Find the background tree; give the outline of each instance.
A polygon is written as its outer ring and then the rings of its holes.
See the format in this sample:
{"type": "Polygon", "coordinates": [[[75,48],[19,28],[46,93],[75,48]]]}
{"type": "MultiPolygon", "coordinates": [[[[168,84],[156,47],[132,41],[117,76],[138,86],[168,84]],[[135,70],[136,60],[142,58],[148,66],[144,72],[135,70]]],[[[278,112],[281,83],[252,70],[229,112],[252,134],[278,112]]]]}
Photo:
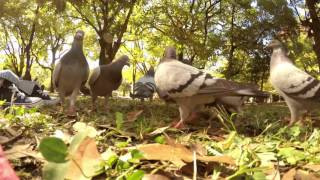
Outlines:
{"type": "Polygon", "coordinates": [[[126,32],[129,21],[132,14],[134,10],[134,6],[137,4],[137,0],[124,1],[120,0],[110,1],[101,0],[97,1],[93,0],[87,0],[80,3],[77,1],[70,1],[72,8],[76,11],[69,14],[70,17],[81,20],[94,29],[99,39],[98,40],[100,46],[99,65],[110,63],[114,58],[122,43],[124,33],[126,32]]]}
{"type": "Polygon", "coordinates": [[[38,17],[40,5],[33,1],[29,2],[19,2],[9,1],[5,3],[7,11],[12,11],[2,18],[1,25],[4,32],[5,47],[4,52],[7,54],[6,59],[8,65],[18,76],[22,76],[23,70],[24,72],[23,78],[27,80],[31,80],[31,68],[34,61],[34,57],[32,56],[33,46],[36,34],[36,30],[38,23],[38,17]]]}

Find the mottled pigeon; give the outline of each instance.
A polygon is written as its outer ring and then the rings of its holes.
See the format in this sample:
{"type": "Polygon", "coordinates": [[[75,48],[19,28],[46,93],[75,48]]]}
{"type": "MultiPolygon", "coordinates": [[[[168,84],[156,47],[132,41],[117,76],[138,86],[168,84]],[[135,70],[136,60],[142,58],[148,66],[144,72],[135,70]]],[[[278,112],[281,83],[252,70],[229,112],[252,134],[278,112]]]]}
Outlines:
{"type": "Polygon", "coordinates": [[[181,62],[173,58],[176,50],[172,47],[167,47],[165,51],[164,56],[160,62],[160,63],[155,74],[155,82],[158,90],[161,97],[168,97],[174,100],[179,105],[180,119],[179,123],[174,126],[178,127],[182,126],[185,121],[189,119],[193,112],[203,106],[203,105],[211,103],[215,101],[217,97],[226,96],[267,96],[267,94],[247,86],[242,86],[241,84],[219,78],[215,78],[208,74],[203,72],[196,68],[181,62]]]}
{"type": "Polygon", "coordinates": [[[155,68],[151,67],[150,68],[145,75],[138,80],[134,85],[133,89],[133,93],[129,95],[133,98],[138,98],[142,100],[145,98],[149,98],[152,99],[153,95],[156,90],[156,88],[154,80],[154,69],[155,68]]]}
{"type": "Polygon", "coordinates": [[[93,105],[93,109],[95,109],[95,102],[98,96],[105,96],[106,108],[109,106],[107,104],[109,96],[112,96],[112,91],[118,89],[121,84],[122,80],[122,70],[125,65],[129,65],[129,60],[128,56],[124,55],[119,58],[110,64],[104,65],[102,65],[94,69],[92,74],[89,79],[89,86],[90,86],[93,105]]]}
{"type": "Polygon", "coordinates": [[[284,47],[281,42],[277,40],[272,40],[268,47],[273,49],[270,64],[270,79],[271,83],[276,90],[285,100],[289,108],[291,115],[291,119],[289,125],[293,125],[296,121],[300,119],[302,114],[304,114],[310,111],[319,106],[320,92],[320,81],[303,71],[296,67],[292,61],[287,55],[287,51],[284,47]]]}
{"type": "Polygon", "coordinates": [[[84,33],[82,30],[78,30],[75,35],[74,38],[71,49],[65,54],[57,64],[54,70],[53,75],[53,79],[55,87],[59,93],[60,98],[62,105],[66,96],[70,96],[70,106],[68,112],[69,115],[75,115],[76,110],[75,105],[76,99],[79,92],[80,87],[84,85],[88,79],[89,71],[89,67],[86,59],[83,52],[83,45],[84,33]]]}

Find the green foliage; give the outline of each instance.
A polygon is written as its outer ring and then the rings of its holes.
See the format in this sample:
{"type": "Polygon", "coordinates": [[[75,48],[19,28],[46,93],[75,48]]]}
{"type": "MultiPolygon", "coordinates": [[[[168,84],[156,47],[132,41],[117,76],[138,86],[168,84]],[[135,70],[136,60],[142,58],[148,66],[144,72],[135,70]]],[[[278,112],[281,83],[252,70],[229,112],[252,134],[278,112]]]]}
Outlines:
{"type": "Polygon", "coordinates": [[[297,150],[293,147],[287,147],[285,148],[279,148],[279,150],[278,155],[280,156],[288,162],[289,164],[294,165],[299,161],[304,160],[306,158],[306,154],[303,151],[297,150]]]}
{"type": "Polygon", "coordinates": [[[158,135],[160,136],[156,136],[154,140],[156,143],[163,144],[167,141],[165,141],[165,136],[163,135],[158,135]]]}
{"type": "Polygon", "coordinates": [[[119,112],[116,112],[115,115],[116,124],[116,128],[120,130],[121,129],[122,129],[124,121],[123,116],[123,114],[119,112]]]}
{"type": "Polygon", "coordinates": [[[67,147],[66,145],[61,139],[53,137],[47,137],[42,139],[40,145],[39,144],[39,149],[42,154],[47,161],[57,163],[65,163],[67,160],[68,153],[67,152],[67,147]]]}
{"type": "Polygon", "coordinates": [[[144,175],[144,171],[140,170],[135,170],[138,164],[139,166],[140,162],[140,159],[144,156],[137,150],[132,150],[129,152],[121,156],[119,156],[113,151],[109,148],[108,150],[103,153],[102,152],[103,164],[106,175],[111,178],[112,177],[116,177],[119,179],[126,177],[126,179],[141,179],[144,175]]]}
{"type": "Polygon", "coordinates": [[[128,176],[126,179],[129,180],[141,180],[143,177],[145,173],[143,173],[145,172],[141,170],[137,170],[135,171],[129,175],[128,176]]]}
{"type": "Polygon", "coordinates": [[[4,117],[10,124],[15,125],[21,125],[28,128],[32,128],[36,130],[41,130],[45,128],[49,128],[51,124],[48,124],[52,121],[52,117],[42,113],[40,113],[38,108],[27,108],[23,106],[11,106],[0,112],[0,116],[4,117]]]}

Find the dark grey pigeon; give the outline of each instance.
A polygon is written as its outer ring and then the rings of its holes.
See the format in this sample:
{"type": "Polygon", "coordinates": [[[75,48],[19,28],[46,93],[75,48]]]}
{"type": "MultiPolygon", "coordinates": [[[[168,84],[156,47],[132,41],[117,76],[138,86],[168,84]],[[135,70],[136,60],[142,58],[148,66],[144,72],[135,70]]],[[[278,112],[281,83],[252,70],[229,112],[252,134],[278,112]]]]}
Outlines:
{"type": "Polygon", "coordinates": [[[302,114],[306,113],[320,106],[320,81],[303,71],[296,67],[292,61],[287,55],[287,51],[279,40],[274,40],[267,46],[273,49],[270,64],[270,79],[271,83],[276,90],[285,100],[289,108],[291,115],[291,119],[289,125],[293,125],[296,121],[300,119],[302,114]]]}
{"type": "Polygon", "coordinates": [[[151,67],[150,68],[145,75],[138,80],[134,85],[133,89],[133,93],[129,95],[133,98],[137,98],[143,100],[145,99],[143,98],[148,98],[152,99],[154,92],[155,94],[156,88],[154,80],[154,69],[155,68],[151,67]]]}
{"type": "Polygon", "coordinates": [[[84,86],[88,78],[89,72],[89,67],[86,59],[83,52],[83,45],[84,33],[82,30],[78,30],[75,35],[74,38],[71,49],[65,54],[57,64],[54,70],[53,75],[54,84],[60,96],[61,104],[63,104],[65,97],[70,96],[70,104],[68,112],[69,115],[75,115],[76,111],[75,105],[77,96],[79,92],[81,86],[84,86]]]}
{"type": "Polygon", "coordinates": [[[199,69],[183,63],[173,58],[172,59],[175,49],[171,47],[167,47],[165,51],[164,55],[156,71],[155,76],[155,82],[158,90],[162,96],[166,96],[175,101],[179,106],[180,115],[180,119],[179,123],[174,126],[178,128],[181,127],[186,120],[190,117],[195,110],[203,106],[203,105],[213,103],[218,97],[227,96],[261,96],[265,97],[268,94],[246,86],[242,86],[241,84],[219,78],[215,78],[208,74],[199,70],[199,69]]]}
{"type": "Polygon", "coordinates": [[[124,55],[119,58],[110,64],[106,65],[102,65],[94,69],[92,74],[90,77],[89,82],[89,86],[90,86],[93,105],[93,109],[95,109],[95,102],[98,96],[104,96],[105,98],[106,107],[108,110],[108,100],[109,96],[112,96],[112,91],[118,89],[122,82],[122,70],[125,65],[129,65],[129,60],[128,56],[124,55]]]}

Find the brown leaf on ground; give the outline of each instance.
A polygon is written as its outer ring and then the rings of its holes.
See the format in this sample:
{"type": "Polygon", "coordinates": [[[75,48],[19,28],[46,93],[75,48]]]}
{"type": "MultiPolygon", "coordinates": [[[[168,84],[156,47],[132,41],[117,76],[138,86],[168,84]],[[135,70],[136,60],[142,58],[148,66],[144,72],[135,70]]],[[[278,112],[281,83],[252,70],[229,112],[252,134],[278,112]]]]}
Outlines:
{"type": "Polygon", "coordinates": [[[9,138],[5,136],[0,136],[0,144],[2,144],[9,141],[9,138]]]}
{"type": "Polygon", "coordinates": [[[165,126],[167,127],[158,128],[152,132],[148,134],[151,136],[158,135],[158,134],[162,134],[162,133],[166,131],[164,130],[168,130],[166,129],[170,128],[170,126],[165,126]]]}
{"type": "Polygon", "coordinates": [[[74,154],[72,154],[70,168],[69,166],[68,172],[65,178],[70,179],[78,179],[78,180],[82,179],[86,179],[85,176],[90,177],[94,176],[99,169],[99,166],[101,158],[100,154],[97,149],[96,143],[95,143],[94,139],[90,138],[86,138],[80,145],[74,154]]]}
{"type": "Polygon", "coordinates": [[[320,171],[320,165],[318,164],[306,164],[308,165],[304,165],[303,168],[314,171],[315,172],[316,172],[320,171]]]}
{"type": "Polygon", "coordinates": [[[295,177],[295,179],[300,180],[319,180],[320,178],[320,176],[316,176],[315,174],[305,171],[301,170],[297,170],[295,177]]]}
{"type": "Polygon", "coordinates": [[[132,122],[136,120],[139,116],[140,115],[142,114],[143,110],[136,110],[138,111],[133,111],[128,113],[127,116],[127,120],[130,122],[132,122]]]}
{"type": "Polygon", "coordinates": [[[201,144],[192,144],[191,146],[192,150],[196,151],[197,154],[202,156],[206,156],[207,154],[207,149],[201,144]]]}
{"type": "Polygon", "coordinates": [[[171,179],[167,177],[159,174],[145,174],[143,178],[141,179],[144,180],[169,180],[171,179]]]}
{"type": "Polygon", "coordinates": [[[295,176],[297,172],[295,168],[293,168],[291,169],[284,174],[282,178],[282,180],[294,180],[295,176]]]}
{"type": "Polygon", "coordinates": [[[6,156],[9,160],[16,160],[21,158],[30,156],[42,161],[44,160],[41,154],[37,153],[37,152],[32,150],[32,146],[30,144],[27,144],[23,145],[16,145],[14,146],[10,149],[4,152],[6,156]]]}
{"type": "MultiPolygon", "coordinates": [[[[183,162],[192,162],[193,160],[193,155],[192,151],[191,151],[184,146],[182,145],[177,146],[177,145],[171,146],[173,145],[153,144],[146,144],[144,145],[138,145],[136,148],[143,153],[145,159],[150,160],[158,160],[169,161],[173,163],[179,167],[181,167],[186,164],[183,162]]],[[[225,163],[231,165],[235,165],[235,160],[228,156],[197,156],[197,160],[199,160],[203,162],[212,162],[225,163]]]]}

